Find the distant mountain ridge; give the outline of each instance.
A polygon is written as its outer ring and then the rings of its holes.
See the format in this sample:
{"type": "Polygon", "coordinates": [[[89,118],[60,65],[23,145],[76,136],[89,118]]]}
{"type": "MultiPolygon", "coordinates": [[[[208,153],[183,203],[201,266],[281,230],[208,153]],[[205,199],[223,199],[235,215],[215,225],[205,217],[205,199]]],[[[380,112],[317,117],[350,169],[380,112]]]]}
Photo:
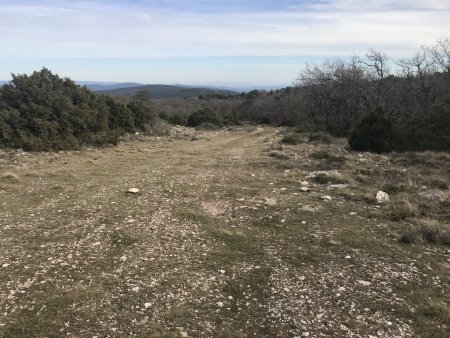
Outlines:
{"type": "MultiPolygon", "coordinates": [[[[168,85],[155,84],[151,85],[143,85],[123,87],[115,88],[107,90],[98,90],[98,92],[115,97],[122,97],[129,98],[133,96],[139,91],[146,90],[150,92],[151,97],[156,98],[197,97],[201,95],[205,96],[210,95],[236,95],[237,92],[221,89],[215,89],[200,87],[195,87],[176,85],[168,85]]],[[[117,84],[118,86],[122,84],[117,84]]]]}
{"type": "Polygon", "coordinates": [[[89,89],[93,91],[102,91],[113,90],[117,89],[134,87],[143,86],[143,84],[137,83],[119,83],[109,82],[101,83],[103,82],[85,81],[77,81],[77,85],[85,86],[89,89]]]}

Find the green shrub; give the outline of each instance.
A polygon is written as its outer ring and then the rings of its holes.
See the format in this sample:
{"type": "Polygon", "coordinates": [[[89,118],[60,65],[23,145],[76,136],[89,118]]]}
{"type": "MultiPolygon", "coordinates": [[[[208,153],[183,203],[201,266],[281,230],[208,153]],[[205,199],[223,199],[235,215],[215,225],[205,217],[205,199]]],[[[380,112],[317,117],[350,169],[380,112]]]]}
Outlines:
{"type": "Polygon", "coordinates": [[[398,148],[399,140],[391,119],[386,116],[382,108],[377,108],[377,109],[363,116],[360,121],[356,124],[351,133],[348,142],[351,148],[358,151],[369,151],[378,153],[389,152],[398,148]]]}
{"type": "Polygon", "coordinates": [[[425,150],[446,151],[450,151],[450,104],[442,104],[434,107],[430,115],[417,118],[406,124],[404,133],[406,137],[405,144],[406,149],[411,150],[425,150]]]}
{"type": "Polygon", "coordinates": [[[80,87],[68,78],[61,78],[44,67],[42,70],[31,75],[12,75],[12,81],[0,88],[0,147],[22,148],[31,151],[40,151],[70,149],[78,148],[83,144],[101,145],[108,144],[116,144],[120,135],[129,132],[145,129],[145,126],[153,124],[157,119],[147,92],[139,92],[130,103],[126,104],[109,97],[91,92],[85,87],[80,87]]]}
{"type": "Polygon", "coordinates": [[[200,125],[203,123],[207,122],[213,124],[217,126],[222,126],[223,122],[221,118],[217,115],[217,113],[212,110],[208,108],[204,109],[202,109],[195,112],[190,115],[187,120],[186,125],[190,127],[195,127],[200,125]]]}
{"type": "Polygon", "coordinates": [[[185,126],[187,122],[188,118],[189,117],[185,114],[181,113],[173,113],[168,119],[168,120],[171,124],[185,126]]]}
{"type": "Polygon", "coordinates": [[[224,125],[241,125],[241,123],[240,121],[237,113],[229,113],[223,115],[223,121],[224,125]]]}

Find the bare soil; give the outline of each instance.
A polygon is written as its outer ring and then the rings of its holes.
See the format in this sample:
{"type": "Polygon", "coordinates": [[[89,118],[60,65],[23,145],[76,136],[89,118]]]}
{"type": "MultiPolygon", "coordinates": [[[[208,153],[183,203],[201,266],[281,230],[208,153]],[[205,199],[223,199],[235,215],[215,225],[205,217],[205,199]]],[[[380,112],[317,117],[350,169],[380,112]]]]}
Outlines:
{"type": "Polygon", "coordinates": [[[0,152],[0,337],[7,337],[407,337],[450,337],[450,248],[443,237],[433,242],[421,237],[411,244],[398,242],[401,236],[424,225],[439,229],[444,237],[449,221],[449,155],[432,153],[379,156],[349,152],[339,140],[329,145],[306,143],[284,146],[279,143],[283,136],[283,129],[266,127],[241,127],[235,130],[197,132],[179,128],[169,137],[128,140],[115,147],[55,153],[0,152]],[[391,202],[380,204],[374,199],[378,190],[387,190],[391,202]],[[130,188],[140,189],[138,193],[127,193],[130,188]]]}

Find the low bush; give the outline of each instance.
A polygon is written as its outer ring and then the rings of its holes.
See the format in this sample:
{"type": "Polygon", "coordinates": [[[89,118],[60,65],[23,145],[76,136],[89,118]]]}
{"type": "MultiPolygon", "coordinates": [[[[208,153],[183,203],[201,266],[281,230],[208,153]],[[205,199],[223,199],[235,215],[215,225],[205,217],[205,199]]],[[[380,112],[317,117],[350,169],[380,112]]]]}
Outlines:
{"type": "Polygon", "coordinates": [[[390,204],[388,211],[388,215],[391,220],[396,222],[412,217],[417,216],[419,213],[417,206],[406,200],[398,200],[400,201],[395,201],[390,204]]]}
{"type": "Polygon", "coordinates": [[[284,144],[286,144],[295,145],[300,144],[305,142],[305,140],[303,136],[298,134],[289,134],[285,136],[284,136],[282,140],[280,141],[284,144]]]}
{"type": "Polygon", "coordinates": [[[392,120],[386,116],[382,108],[377,108],[377,109],[363,116],[353,129],[348,140],[349,145],[353,150],[364,151],[368,151],[378,153],[389,152],[398,148],[399,140],[395,129],[392,120]]]}
{"type": "Polygon", "coordinates": [[[348,142],[350,146],[353,150],[380,153],[395,151],[422,151],[426,150],[441,151],[450,151],[450,104],[441,104],[433,108],[432,112],[428,115],[417,116],[410,120],[400,120],[395,126],[391,119],[387,117],[382,108],[378,108],[374,111],[363,116],[353,129],[349,137],[348,142]]]}
{"type": "Polygon", "coordinates": [[[430,243],[435,244],[442,244],[440,245],[450,246],[450,229],[449,229],[441,225],[420,224],[420,226],[409,230],[399,236],[399,242],[407,244],[411,244],[415,243],[420,240],[430,243]]]}
{"type": "Polygon", "coordinates": [[[331,144],[333,139],[331,135],[325,132],[319,132],[321,131],[317,132],[309,133],[308,142],[311,143],[330,144],[330,142],[331,144]]]}
{"type": "Polygon", "coordinates": [[[208,108],[204,109],[201,109],[197,111],[192,113],[187,119],[186,125],[190,127],[195,127],[207,122],[217,126],[223,126],[223,122],[222,120],[216,112],[208,108]]]}
{"type": "Polygon", "coordinates": [[[174,113],[167,119],[170,123],[174,125],[178,125],[185,126],[187,122],[188,118],[189,117],[185,114],[181,113],[174,113]]]}

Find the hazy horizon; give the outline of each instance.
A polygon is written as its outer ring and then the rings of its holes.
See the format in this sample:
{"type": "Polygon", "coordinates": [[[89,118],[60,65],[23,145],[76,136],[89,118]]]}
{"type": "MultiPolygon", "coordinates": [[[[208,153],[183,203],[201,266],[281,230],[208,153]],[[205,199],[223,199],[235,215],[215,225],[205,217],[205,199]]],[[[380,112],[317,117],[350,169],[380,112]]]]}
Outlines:
{"type": "Polygon", "coordinates": [[[106,0],[86,1],[44,0],[37,5],[29,0],[2,0],[0,4],[0,25],[3,47],[0,51],[0,80],[10,80],[10,73],[28,73],[46,67],[58,74],[78,81],[125,82],[242,87],[274,87],[291,85],[306,62],[320,62],[328,58],[345,57],[364,54],[371,47],[395,58],[411,56],[423,45],[429,45],[450,32],[450,2],[445,0],[398,0],[343,0],[221,1],[140,1],[106,0]]]}

